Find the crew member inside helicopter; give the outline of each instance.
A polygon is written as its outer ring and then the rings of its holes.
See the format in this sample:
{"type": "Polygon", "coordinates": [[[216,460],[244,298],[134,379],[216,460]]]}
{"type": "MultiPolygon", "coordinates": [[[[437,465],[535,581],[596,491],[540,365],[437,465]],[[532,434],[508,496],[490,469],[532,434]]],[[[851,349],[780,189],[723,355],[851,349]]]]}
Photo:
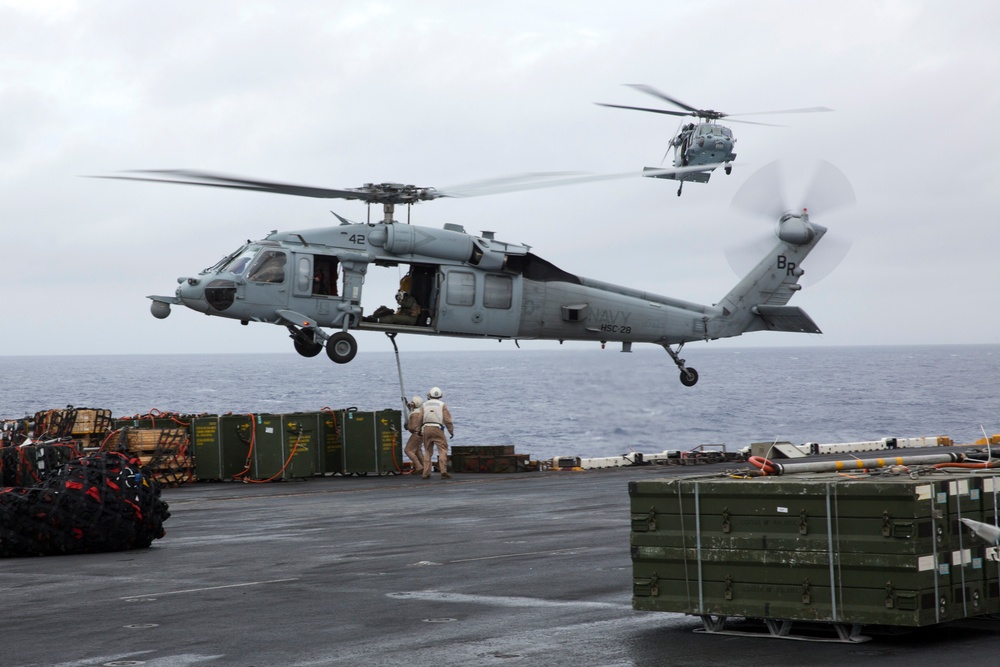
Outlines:
{"type": "Polygon", "coordinates": [[[366,322],[374,322],[386,324],[416,325],[422,307],[410,292],[412,280],[410,274],[406,274],[400,281],[399,289],[396,294],[396,301],[399,307],[394,311],[386,306],[380,306],[369,316],[362,318],[366,322]]]}
{"type": "Polygon", "coordinates": [[[682,166],[688,166],[687,149],[688,139],[693,132],[695,127],[693,123],[685,124],[681,131],[670,143],[675,147],[680,147],[681,157],[681,162],[682,166]]]}
{"type": "Polygon", "coordinates": [[[337,282],[338,262],[337,257],[316,256],[314,260],[315,266],[312,294],[320,296],[338,296],[337,282]]]}

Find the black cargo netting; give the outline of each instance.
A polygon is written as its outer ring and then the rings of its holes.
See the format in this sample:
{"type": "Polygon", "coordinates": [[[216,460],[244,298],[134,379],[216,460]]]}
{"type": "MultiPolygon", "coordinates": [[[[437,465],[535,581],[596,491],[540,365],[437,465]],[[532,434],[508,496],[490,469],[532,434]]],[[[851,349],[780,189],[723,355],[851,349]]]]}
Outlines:
{"type": "Polygon", "coordinates": [[[42,484],[45,479],[67,462],[82,455],[80,443],[75,441],[53,442],[31,445],[0,447],[0,487],[33,487],[42,484]]]}
{"type": "Polygon", "coordinates": [[[160,499],[160,489],[141,469],[139,459],[117,452],[100,452],[72,460],[54,471],[38,486],[27,488],[8,487],[0,489],[0,557],[27,556],[118,551],[149,547],[153,540],[164,536],[163,522],[169,517],[168,504],[160,499]]]}

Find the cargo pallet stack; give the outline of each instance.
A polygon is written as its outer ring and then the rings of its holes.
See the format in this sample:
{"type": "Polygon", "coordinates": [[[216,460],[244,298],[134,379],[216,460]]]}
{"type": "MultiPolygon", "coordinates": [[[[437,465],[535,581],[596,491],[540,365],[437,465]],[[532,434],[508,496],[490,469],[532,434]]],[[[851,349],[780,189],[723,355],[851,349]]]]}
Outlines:
{"type": "Polygon", "coordinates": [[[996,527],[1000,478],[989,472],[947,471],[930,465],[919,469],[901,467],[847,476],[833,473],[768,477],[703,476],[630,482],[631,554],[633,565],[633,607],[638,610],[678,612],[701,617],[705,632],[725,632],[729,618],[761,620],[771,636],[791,636],[797,626],[818,623],[837,634],[833,641],[863,641],[863,625],[918,627],[1000,612],[1000,559],[997,546],[980,538],[961,522],[966,518],[996,527]]]}
{"type": "Polygon", "coordinates": [[[160,419],[161,423],[170,425],[157,427],[152,423],[144,423],[145,420],[120,420],[117,424],[127,424],[131,421],[135,426],[125,425],[120,426],[106,438],[102,445],[103,451],[120,451],[136,457],[154,481],[162,487],[175,487],[195,480],[193,459],[190,451],[189,422],[178,421],[174,423],[166,419],[160,419]]]}
{"type": "Polygon", "coordinates": [[[483,445],[479,446],[457,446],[451,447],[450,457],[451,471],[457,473],[508,473],[534,471],[538,467],[530,463],[528,454],[515,454],[515,445],[483,445]]]}

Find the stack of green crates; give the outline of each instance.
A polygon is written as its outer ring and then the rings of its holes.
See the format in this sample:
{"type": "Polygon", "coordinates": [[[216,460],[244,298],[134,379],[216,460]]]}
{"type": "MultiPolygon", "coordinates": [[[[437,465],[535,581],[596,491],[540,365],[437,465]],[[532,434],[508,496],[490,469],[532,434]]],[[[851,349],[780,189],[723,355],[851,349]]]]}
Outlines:
{"type": "Polygon", "coordinates": [[[196,475],[199,480],[282,480],[307,478],[317,475],[341,475],[394,474],[399,472],[402,464],[401,410],[366,411],[348,410],[325,410],[318,412],[305,412],[281,414],[246,414],[202,415],[191,418],[190,429],[196,475]]]}
{"type": "Polygon", "coordinates": [[[350,410],[338,411],[338,420],[342,450],[342,474],[348,475],[387,474],[396,474],[402,471],[402,441],[404,437],[402,429],[402,412],[398,410],[385,410],[370,412],[350,410]]]}
{"type": "Polygon", "coordinates": [[[307,478],[315,475],[316,467],[315,443],[320,434],[317,413],[293,413],[289,414],[259,414],[198,416],[191,420],[191,439],[197,478],[203,480],[226,480],[235,478],[249,480],[282,480],[307,478]]]}
{"type": "Polygon", "coordinates": [[[631,511],[631,554],[633,562],[633,608],[640,610],[679,612],[695,615],[914,627],[1000,612],[1000,560],[997,547],[984,542],[961,523],[962,518],[996,525],[1000,478],[963,471],[912,477],[906,474],[851,478],[830,474],[742,479],[708,476],[636,481],[629,483],[631,511]]]}

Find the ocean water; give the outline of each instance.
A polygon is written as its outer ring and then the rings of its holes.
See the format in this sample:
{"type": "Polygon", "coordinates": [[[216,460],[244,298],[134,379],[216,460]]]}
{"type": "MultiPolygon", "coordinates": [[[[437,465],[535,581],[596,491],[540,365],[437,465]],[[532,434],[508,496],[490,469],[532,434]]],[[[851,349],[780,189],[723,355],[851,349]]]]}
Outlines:
{"type": "MultiPolygon", "coordinates": [[[[683,354],[701,376],[695,388],[682,387],[673,364],[661,349],[641,349],[627,355],[612,349],[486,350],[481,351],[400,353],[406,395],[423,394],[432,386],[441,386],[457,426],[453,445],[514,444],[517,451],[539,459],[568,455],[590,457],[691,448],[701,444],[724,444],[732,450],[760,441],[845,442],[891,437],[945,435],[963,444],[1000,431],[1000,346],[717,348],[691,345],[683,354]]],[[[0,357],[0,418],[16,418],[65,405],[110,409],[115,417],[159,411],[190,413],[276,413],[350,407],[366,410],[401,407],[400,376],[393,353],[362,351],[351,364],[334,365],[324,355],[308,360],[295,354],[0,357]]]]}

